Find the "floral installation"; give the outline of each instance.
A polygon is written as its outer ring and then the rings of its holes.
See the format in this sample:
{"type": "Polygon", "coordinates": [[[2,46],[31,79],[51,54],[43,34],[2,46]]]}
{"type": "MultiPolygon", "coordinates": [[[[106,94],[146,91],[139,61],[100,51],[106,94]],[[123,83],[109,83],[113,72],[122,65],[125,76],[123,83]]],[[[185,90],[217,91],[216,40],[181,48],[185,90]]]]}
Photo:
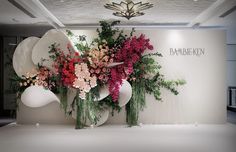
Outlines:
{"type": "Polygon", "coordinates": [[[101,28],[97,29],[98,35],[90,45],[86,41],[86,36],[75,36],[71,31],[67,30],[67,36],[73,38],[74,45],[67,44],[67,50],[59,50],[59,44],[52,44],[49,48],[50,59],[52,60],[52,67],[51,71],[41,65],[36,73],[27,73],[22,79],[18,80],[20,86],[26,88],[31,85],[42,85],[47,89],[51,90],[60,95],[61,105],[66,114],[72,114],[73,111],[76,111],[76,129],[84,128],[86,125],[86,121],[90,121],[91,124],[96,124],[100,117],[97,112],[102,109],[112,107],[112,113],[114,109],[118,111],[122,108],[119,106],[119,97],[120,89],[123,80],[127,80],[132,85],[132,95],[131,99],[126,106],[126,121],[129,126],[138,125],[139,112],[144,109],[146,103],[145,98],[145,93],[153,94],[156,99],[161,101],[161,88],[165,88],[176,95],[178,94],[177,87],[184,84],[185,80],[166,80],[160,71],[161,67],[153,57],[163,57],[159,52],[152,53],[148,53],[148,51],[154,52],[154,49],[149,39],[143,34],[136,36],[132,35],[136,32],[132,29],[131,33],[128,35],[118,28],[114,28],[114,25],[119,24],[119,21],[115,21],[111,23],[100,21],[101,28]],[[108,86],[110,95],[98,102],[94,101],[99,98],[99,89],[104,86],[108,86]],[[68,89],[72,88],[76,90],[76,95],[68,111],[68,102],[67,97],[68,89]],[[115,63],[120,63],[115,66],[110,66],[115,63]]]}

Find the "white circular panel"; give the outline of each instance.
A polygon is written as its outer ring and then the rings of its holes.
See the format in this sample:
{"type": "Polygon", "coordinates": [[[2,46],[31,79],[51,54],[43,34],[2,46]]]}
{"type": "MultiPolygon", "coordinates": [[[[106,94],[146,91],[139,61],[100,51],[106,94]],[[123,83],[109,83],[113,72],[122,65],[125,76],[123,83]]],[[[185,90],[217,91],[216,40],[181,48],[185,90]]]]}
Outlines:
{"type": "Polygon", "coordinates": [[[39,63],[41,63],[42,59],[45,59],[45,61],[43,65],[47,67],[51,70],[53,70],[52,66],[52,62],[50,58],[49,59],[50,53],[49,55],[50,48],[49,48],[53,43],[59,44],[58,48],[60,48],[65,54],[69,54],[68,53],[67,45],[70,44],[71,46],[71,43],[69,39],[61,30],[53,29],[51,30],[50,30],[46,33],[43,36],[34,47],[32,53],[32,59],[34,64],[36,65],[39,63]]]}
{"type": "Polygon", "coordinates": [[[32,50],[35,45],[39,40],[39,38],[35,37],[28,37],[19,44],[16,49],[13,55],[13,67],[16,73],[19,77],[23,77],[21,76],[24,75],[28,72],[33,71],[31,70],[36,69],[36,67],[33,62],[31,57],[32,55],[32,50]]]}
{"type": "Polygon", "coordinates": [[[109,89],[107,85],[103,86],[101,89],[100,87],[99,94],[99,98],[94,100],[96,101],[100,101],[107,97],[109,94],[109,89]]]}
{"type": "Polygon", "coordinates": [[[22,103],[29,107],[35,108],[44,106],[52,102],[60,102],[60,101],[56,95],[52,92],[50,90],[46,90],[44,87],[40,86],[30,86],[22,93],[21,98],[22,103]]]}
{"type": "Polygon", "coordinates": [[[122,87],[121,85],[119,96],[118,102],[120,107],[122,107],[126,105],[128,103],[132,96],[132,88],[129,82],[125,80],[123,80],[122,87]]]}

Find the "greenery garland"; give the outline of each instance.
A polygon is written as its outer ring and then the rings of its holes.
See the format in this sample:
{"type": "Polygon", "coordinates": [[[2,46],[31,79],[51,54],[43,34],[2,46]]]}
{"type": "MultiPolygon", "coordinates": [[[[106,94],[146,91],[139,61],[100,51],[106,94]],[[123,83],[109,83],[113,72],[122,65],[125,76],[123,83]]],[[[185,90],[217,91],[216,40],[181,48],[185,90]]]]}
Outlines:
{"type": "Polygon", "coordinates": [[[126,109],[126,121],[129,126],[133,126],[138,125],[139,112],[145,105],[145,84],[144,80],[139,80],[141,81],[135,81],[131,83],[132,87],[132,97],[128,103],[127,102],[126,109]]]}
{"type": "Polygon", "coordinates": [[[130,101],[126,106],[126,114],[127,118],[126,121],[129,126],[139,125],[138,124],[138,119],[139,111],[143,110],[146,104],[145,95],[145,93],[152,94],[153,94],[156,100],[161,101],[162,101],[161,94],[161,88],[164,88],[170,91],[176,95],[178,94],[178,92],[176,88],[177,86],[182,85],[186,83],[184,80],[165,80],[164,75],[161,75],[160,72],[161,66],[151,57],[153,56],[157,56],[161,57],[163,56],[159,53],[155,53],[151,54],[143,55],[141,60],[135,64],[135,69],[132,75],[131,76],[130,82],[132,86],[132,97],[130,101]],[[154,75],[154,76],[150,78],[144,76],[148,76],[150,75],[154,75]]]}

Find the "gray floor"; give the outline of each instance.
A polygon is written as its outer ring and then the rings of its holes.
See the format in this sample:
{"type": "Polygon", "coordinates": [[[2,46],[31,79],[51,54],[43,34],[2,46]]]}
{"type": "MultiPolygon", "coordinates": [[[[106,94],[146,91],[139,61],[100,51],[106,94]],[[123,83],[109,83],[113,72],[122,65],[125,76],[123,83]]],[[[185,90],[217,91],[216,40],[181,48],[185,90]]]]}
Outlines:
{"type": "MultiPolygon", "coordinates": [[[[0,128],[0,152],[40,152],[44,151],[57,152],[63,152],[67,151],[72,152],[118,152],[158,152],[156,151],[165,152],[235,152],[236,146],[235,142],[236,140],[236,113],[228,111],[228,121],[230,123],[219,125],[203,125],[199,124],[181,125],[144,125],[140,127],[134,127],[130,128],[122,125],[106,125],[96,128],[89,128],[75,131],[74,126],[68,125],[44,125],[40,124],[39,126],[33,125],[20,125],[13,123],[0,128]]],[[[15,120],[9,119],[1,119],[2,125],[15,120]]]]}
{"type": "Polygon", "coordinates": [[[222,125],[193,125],[195,124],[187,125],[144,125],[140,127],[129,127],[121,125],[105,125],[101,127],[84,129],[75,131],[74,126],[68,125],[41,125],[37,126],[33,125],[21,125],[11,124],[0,128],[0,152],[41,152],[45,151],[54,152],[129,152],[235,152],[236,147],[235,143],[236,137],[236,125],[227,123],[222,125]]]}

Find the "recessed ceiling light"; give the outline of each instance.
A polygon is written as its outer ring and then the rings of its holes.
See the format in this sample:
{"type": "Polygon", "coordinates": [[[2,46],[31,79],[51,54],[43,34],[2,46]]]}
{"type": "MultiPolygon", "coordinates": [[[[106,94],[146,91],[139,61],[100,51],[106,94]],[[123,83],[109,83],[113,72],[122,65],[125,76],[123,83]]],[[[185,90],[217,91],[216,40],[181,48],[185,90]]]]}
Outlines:
{"type": "Polygon", "coordinates": [[[198,0],[193,0],[194,2],[198,2],[198,0]]]}

